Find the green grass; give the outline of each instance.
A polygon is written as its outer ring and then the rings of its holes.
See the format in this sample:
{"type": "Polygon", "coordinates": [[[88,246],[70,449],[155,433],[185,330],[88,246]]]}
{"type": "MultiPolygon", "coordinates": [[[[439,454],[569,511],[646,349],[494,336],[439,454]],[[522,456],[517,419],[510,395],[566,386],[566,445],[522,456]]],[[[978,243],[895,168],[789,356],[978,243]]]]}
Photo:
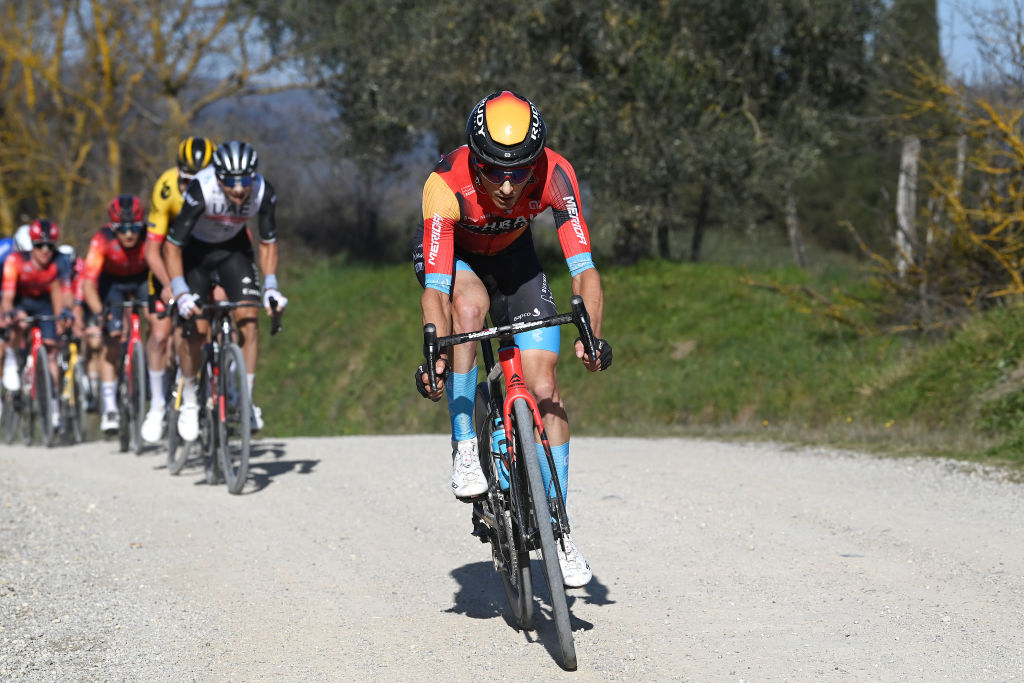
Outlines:
{"type": "MultiPolygon", "coordinates": [[[[604,332],[615,348],[615,363],[607,373],[587,373],[568,350],[575,331],[564,328],[559,381],[575,435],[698,435],[724,438],[771,439],[871,449],[879,452],[931,454],[1002,463],[1024,464],[1024,369],[1017,369],[1024,347],[1024,307],[1009,305],[976,319],[948,339],[929,340],[900,337],[860,337],[836,323],[808,313],[787,297],[744,283],[744,279],[809,285],[822,292],[871,291],[863,274],[851,266],[830,267],[811,274],[795,269],[759,269],[707,264],[649,262],[626,268],[602,268],[606,304],[604,332]]],[[[280,436],[436,432],[448,430],[446,405],[422,400],[413,387],[412,372],[421,359],[420,291],[409,265],[371,266],[334,259],[287,273],[286,291],[291,299],[283,333],[272,339],[264,333],[256,397],[268,415],[268,434],[280,436]]],[[[551,267],[552,287],[562,311],[567,307],[569,284],[564,268],[551,267]]]]}

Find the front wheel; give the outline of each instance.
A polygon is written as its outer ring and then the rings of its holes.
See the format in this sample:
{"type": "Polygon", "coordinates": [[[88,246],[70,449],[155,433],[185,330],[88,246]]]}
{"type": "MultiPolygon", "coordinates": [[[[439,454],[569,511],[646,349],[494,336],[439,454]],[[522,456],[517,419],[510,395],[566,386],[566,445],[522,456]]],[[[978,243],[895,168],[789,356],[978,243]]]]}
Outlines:
{"type": "Polygon", "coordinates": [[[220,464],[230,493],[239,495],[247,479],[250,451],[251,427],[251,410],[246,367],[241,349],[235,343],[229,343],[223,350],[220,362],[217,404],[214,408],[218,417],[218,448],[220,464]]]}
{"type": "Polygon", "coordinates": [[[571,670],[578,668],[562,574],[558,558],[552,523],[552,511],[549,506],[547,493],[544,486],[535,445],[533,414],[525,400],[519,399],[513,404],[514,434],[517,459],[526,464],[529,494],[534,514],[534,521],[539,538],[541,558],[550,594],[551,604],[556,630],[565,668],[571,670]]]}
{"type": "Polygon", "coordinates": [[[12,444],[17,437],[21,426],[22,421],[19,392],[15,392],[4,389],[2,400],[2,414],[0,414],[0,424],[2,424],[3,437],[4,443],[8,445],[12,444]]]}
{"type": "Polygon", "coordinates": [[[132,372],[130,398],[130,439],[132,448],[135,454],[141,454],[144,448],[144,443],[141,436],[141,428],[146,410],[147,385],[148,381],[147,374],[147,364],[144,347],[142,341],[137,341],[132,345],[131,354],[132,372]]]}
{"type": "Polygon", "coordinates": [[[54,395],[53,382],[50,370],[47,349],[40,347],[36,350],[35,366],[36,378],[35,395],[43,444],[48,447],[53,446],[55,435],[53,404],[52,399],[54,395]]]}

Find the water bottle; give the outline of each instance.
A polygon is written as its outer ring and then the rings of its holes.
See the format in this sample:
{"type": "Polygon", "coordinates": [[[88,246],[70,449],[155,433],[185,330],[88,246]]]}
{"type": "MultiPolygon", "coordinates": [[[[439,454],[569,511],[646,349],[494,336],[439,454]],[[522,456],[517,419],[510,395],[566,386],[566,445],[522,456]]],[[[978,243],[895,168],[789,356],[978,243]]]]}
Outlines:
{"type": "Polygon", "coordinates": [[[506,452],[507,445],[504,428],[500,419],[497,419],[492,429],[491,440],[491,449],[492,455],[495,459],[497,472],[499,477],[499,484],[502,490],[508,490],[509,486],[508,473],[501,456],[506,452]]]}

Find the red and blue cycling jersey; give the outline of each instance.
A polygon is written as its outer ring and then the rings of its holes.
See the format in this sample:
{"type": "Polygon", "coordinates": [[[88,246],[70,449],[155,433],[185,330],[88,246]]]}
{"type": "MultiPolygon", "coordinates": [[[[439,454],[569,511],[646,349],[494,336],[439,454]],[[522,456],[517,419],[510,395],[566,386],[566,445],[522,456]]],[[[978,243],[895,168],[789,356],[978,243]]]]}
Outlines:
{"type": "Polygon", "coordinates": [[[54,257],[47,266],[40,268],[32,261],[31,252],[14,252],[4,261],[1,291],[5,293],[14,292],[16,297],[38,298],[49,295],[53,282],[60,280],[61,290],[70,291],[70,267],[67,259],[54,257]]]}
{"type": "Polygon", "coordinates": [[[90,242],[89,250],[85,260],[83,277],[96,283],[101,273],[118,278],[134,276],[145,273],[149,268],[144,256],[145,237],[140,238],[135,246],[130,249],[122,247],[111,227],[107,226],[96,233],[90,242]]]}
{"type": "Polygon", "coordinates": [[[490,255],[499,253],[516,241],[530,226],[532,219],[547,209],[551,209],[563,253],[572,276],[594,267],[587,227],[582,213],[578,183],[573,168],[563,156],[546,147],[534,166],[533,175],[514,207],[508,212],[498,209],[484,191],[478,189],[475,172],[471,167],[469,147],[465,144],[442,158],[426,182],[423,192],[423,250],[426,286],[447,294],[451,289],[456,252],[490,255]]]}

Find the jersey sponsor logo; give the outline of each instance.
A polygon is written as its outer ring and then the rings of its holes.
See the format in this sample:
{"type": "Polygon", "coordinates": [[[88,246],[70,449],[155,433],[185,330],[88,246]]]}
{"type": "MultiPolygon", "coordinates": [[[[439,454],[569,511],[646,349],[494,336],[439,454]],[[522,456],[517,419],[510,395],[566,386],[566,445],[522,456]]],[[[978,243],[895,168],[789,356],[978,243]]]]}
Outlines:
{"type": "Polygon", "coordinates": [[[168,199],[171,195],[171,189],[169,184],[165,181],[160,191],[160,195],[162,199],[168,199]]]}
{"type": "Polygon", "coordinates": [[[437,265],[436,261],[440,246],[442,219],[440,215],[435,213],[431,223],[430,246],[428,262],[432,267],[437,265]]]}
{"type": "Polygon", "coordinates": [[[529,209],[533,212],[540,212],[542,207],[541,206],[541,202],[536,200],[530,200],[528,203],[529,209]]]}
{"type": "Polygon", "coordinates": [[[582,225],[580,221],[578,209],[574,196],[568,196],[563,198],[566,206],[566,211],[570,217],[570,222],[577,237],[579,243],[583,246],[587,246],[587,242],[582,225]]]}
{"type": "Polygon", "coordinates": [[[471,231],[478,234],[498,234],[522,229],[530,225],[530,217],[520,216],[520,217],[490,221],[479,225],[471,224],[463,224],[471,231]]]}
{"type": "Polygon", "coordinates": [[[191,206],[197,206],[198,204],[197,200],[189,193],[185,193],[184,197],[184,201],[191,206]]]}
{"type": "Polygon", "coordinates": [[[227,219],[231,221],[238,218],[246,219],[253,214],[251,195],[241,205],[237,205],[232,202],[225,199],[215,198],[207,204],[206,216],[215,221],[222,219],[227,219]]]}

